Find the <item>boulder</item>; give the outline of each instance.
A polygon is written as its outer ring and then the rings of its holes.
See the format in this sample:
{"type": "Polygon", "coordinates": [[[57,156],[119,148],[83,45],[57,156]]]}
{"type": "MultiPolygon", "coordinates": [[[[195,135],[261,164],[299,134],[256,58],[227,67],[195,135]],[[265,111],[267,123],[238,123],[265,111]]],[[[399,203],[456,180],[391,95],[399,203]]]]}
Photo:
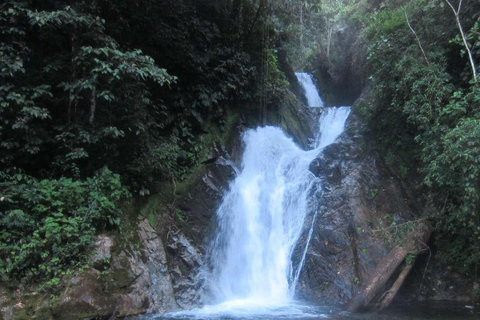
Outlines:
{"type": "Polygon", "coordinates": [[[54,306],[52,311],[56,319],[77,319],[101,317],[118,317],[135,315],[150,312],[165,312],[179,309],[175,299],[164,245],[159,236],[146,219],[141,219],[138,223],[137,232],[139,241],[137,245],[130,243],[120,248],[112,248],[117,240],[104,235],[98,237],[92,254],[88,261],[94,262],[93,267],[70,279],[65,289],[54,306]],[[98,261],[108,261],[108,265],[104,264],[102,271],[98,270],[98,261]]]}

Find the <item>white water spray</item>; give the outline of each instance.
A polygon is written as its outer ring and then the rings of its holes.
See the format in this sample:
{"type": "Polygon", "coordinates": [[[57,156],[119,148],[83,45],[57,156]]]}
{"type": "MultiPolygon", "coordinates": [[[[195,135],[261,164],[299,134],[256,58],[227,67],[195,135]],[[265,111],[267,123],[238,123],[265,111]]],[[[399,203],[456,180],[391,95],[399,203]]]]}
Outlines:
{"type": "Polygon", "coordinates": [[[303,151],[277,127],[264,127],[246,131],[243,138],[246,147],[243,157],[242,173],[235,180],[218,211],[219,227],[213,250],[218,254],[214,259],[213,281],[218,298],[228,301],[240,299],[257,303],[281,305],[289,302],[294,295],[290,290],[291,279],[289,279],[291,255],[302,229],[307,208],[307,195],[316,179],[314,175],[308,170],[310,162],[317,156],[319,150],[303,151]]]}
{"type": "Polygon", "coordinates": [[[300,84],[303,88],[305,91],[305,95],[307,99],[308,103],[308,106],[313,107],[323,107],[323,102],[319,95],[318,91],[314,83],[312,75],[311,75],[307,73],[296,72],[295,74],[300,84]]]}
{"type": "MultiPolygon", "coordinates": [[[[321,149],[334,142],[341,133],[350,111],[348,107],[325,109],[320,120],[320,129],[315,149],[307,151],[301,149],[278,128],[268,126],[246,131],[243,137],[245,145],[241,172],[231,185],[230,189],[217,213],[219,224],[216,237],[212,245],[213,265],[210,281],[217,299],[225,305],[254,309],[260,306],[273,308],[287,305],[293,301],[294,290],[299,271],[292,273],[292,254],[303,227],[308,209],[308,199],[314,185],[321,182],[309,171],[309,165],[318,155],[321,149]]],[[[303,264],[306,250],[300,260],[298,270],[303,264]]]]}

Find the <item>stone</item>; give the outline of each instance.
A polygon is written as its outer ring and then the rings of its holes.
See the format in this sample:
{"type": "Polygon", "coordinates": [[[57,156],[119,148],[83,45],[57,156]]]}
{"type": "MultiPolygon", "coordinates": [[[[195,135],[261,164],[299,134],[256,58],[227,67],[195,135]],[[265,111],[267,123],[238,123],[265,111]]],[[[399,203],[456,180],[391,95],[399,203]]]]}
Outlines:
{"type": "Polygon", "coordinates": [[[0,286],[0,319],[5,320],[13,320],[13,306],[14,302],[11,297],[12,295],[8,290],[0,286]]]}
{"type": "Polygon", "coordinates": [[[95,237],[94,244],[94,250],[90,257],[88,261],[91,266],[97,270],[102,271],[107,268],[110,263],[111,255],[111,248],[113,245],[113,241],[110,236],[104,235],[99,235],[95,237]]]}

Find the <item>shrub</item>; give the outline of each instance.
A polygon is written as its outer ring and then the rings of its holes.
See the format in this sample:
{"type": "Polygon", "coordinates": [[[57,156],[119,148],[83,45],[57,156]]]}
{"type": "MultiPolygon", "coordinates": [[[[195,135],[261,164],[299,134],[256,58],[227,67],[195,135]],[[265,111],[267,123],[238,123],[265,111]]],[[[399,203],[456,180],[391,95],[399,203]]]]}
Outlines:
{"type": "Polygon", "coordinates": [[[1,281],[20,280],[24,282],[56,278],[85,263],[86,250],[91,244],[97,230],[117,227],[120,223],[120,212],[115,203],[122,199],[129,197],[129,192],[122,186],[119,175],[113,173],[107,168],[103,168],[94,176],[85,180],[75,180],[68,178],[38,180],[13,169],[0,172],[0,275],[1,281]]]}

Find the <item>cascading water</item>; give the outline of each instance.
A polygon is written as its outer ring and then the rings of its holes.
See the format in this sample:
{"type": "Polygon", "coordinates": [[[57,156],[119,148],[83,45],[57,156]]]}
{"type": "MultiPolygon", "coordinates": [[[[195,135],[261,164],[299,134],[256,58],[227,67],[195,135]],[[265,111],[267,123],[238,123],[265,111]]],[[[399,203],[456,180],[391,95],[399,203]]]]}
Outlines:
{"type": "Polygon", "coordinates": [[[350,113],[351,108],[346,106],[341,107],[325,108],[322,113],[319,120],[319,127],[317,135],[315,141],[315,148],[323,148],[333,143],[338,136],[343,132],[345,123],[350,113]]]}
{"type": "Polygon", "coordinates": [[[292,140],[286,137],[280,128],[264,127],[247,131],[243,137],[246,148],[243,157],[243,170],[233,183],[218,212],[219,226],[218,234],[213,247],[215,253],[212,279],[218,296],[223,300],[243,300],[247,304],[251,303],[267,305],[282,305],[289,302],[292,298],[290,273],[291,255],[302,229],[307,209],[307,196],[316,178],[308,169],[311,162],[318,154],[318,150],[304,151],[297,147],[292,140]]]}
{"type": "MultiPolygon", "coordinates": [[[[308,202],[313,190],[321,182],[309,170],[310,163],[316,158],[323,148],[332,143],[341,134],[350,111],[349,106],[338,108],[325,108],[320,118],[319,133],[316,138],[315,149],[307,151],[302,150],[278,128],[269,126],[247,130],[243,136],[245,149],[242,160],[242,170],[231,184],[230,189],[217,212],[218,229],[209,251],[212,268],[208,273],[208,284],[217,299],[217,304],[190,311],[176,313],[174,317],[215,318],[221,317],[256,318],[285,317],[289,318],[322,317],[318,312],[311,313],[311,308],[296,304],[293,298],[296,282],[305,258],[307,248],[304,248],[302,258],[293,269],[292,254],[303,228],[308,209],[308,202]]],[[[313,222],[307,238],[307,247],[313,231],[313,222]]]]}
{"type": "Polygon", "coordinates": [[[311,75],[307,73],[296,72],[295,74],[300,84],[305,91],[305,95],[307,99],[308,105],[308,106],[313,107],[323,107],[323,102],[319,95],[318,91],[314,83],[312,75],[311,75]]]}

